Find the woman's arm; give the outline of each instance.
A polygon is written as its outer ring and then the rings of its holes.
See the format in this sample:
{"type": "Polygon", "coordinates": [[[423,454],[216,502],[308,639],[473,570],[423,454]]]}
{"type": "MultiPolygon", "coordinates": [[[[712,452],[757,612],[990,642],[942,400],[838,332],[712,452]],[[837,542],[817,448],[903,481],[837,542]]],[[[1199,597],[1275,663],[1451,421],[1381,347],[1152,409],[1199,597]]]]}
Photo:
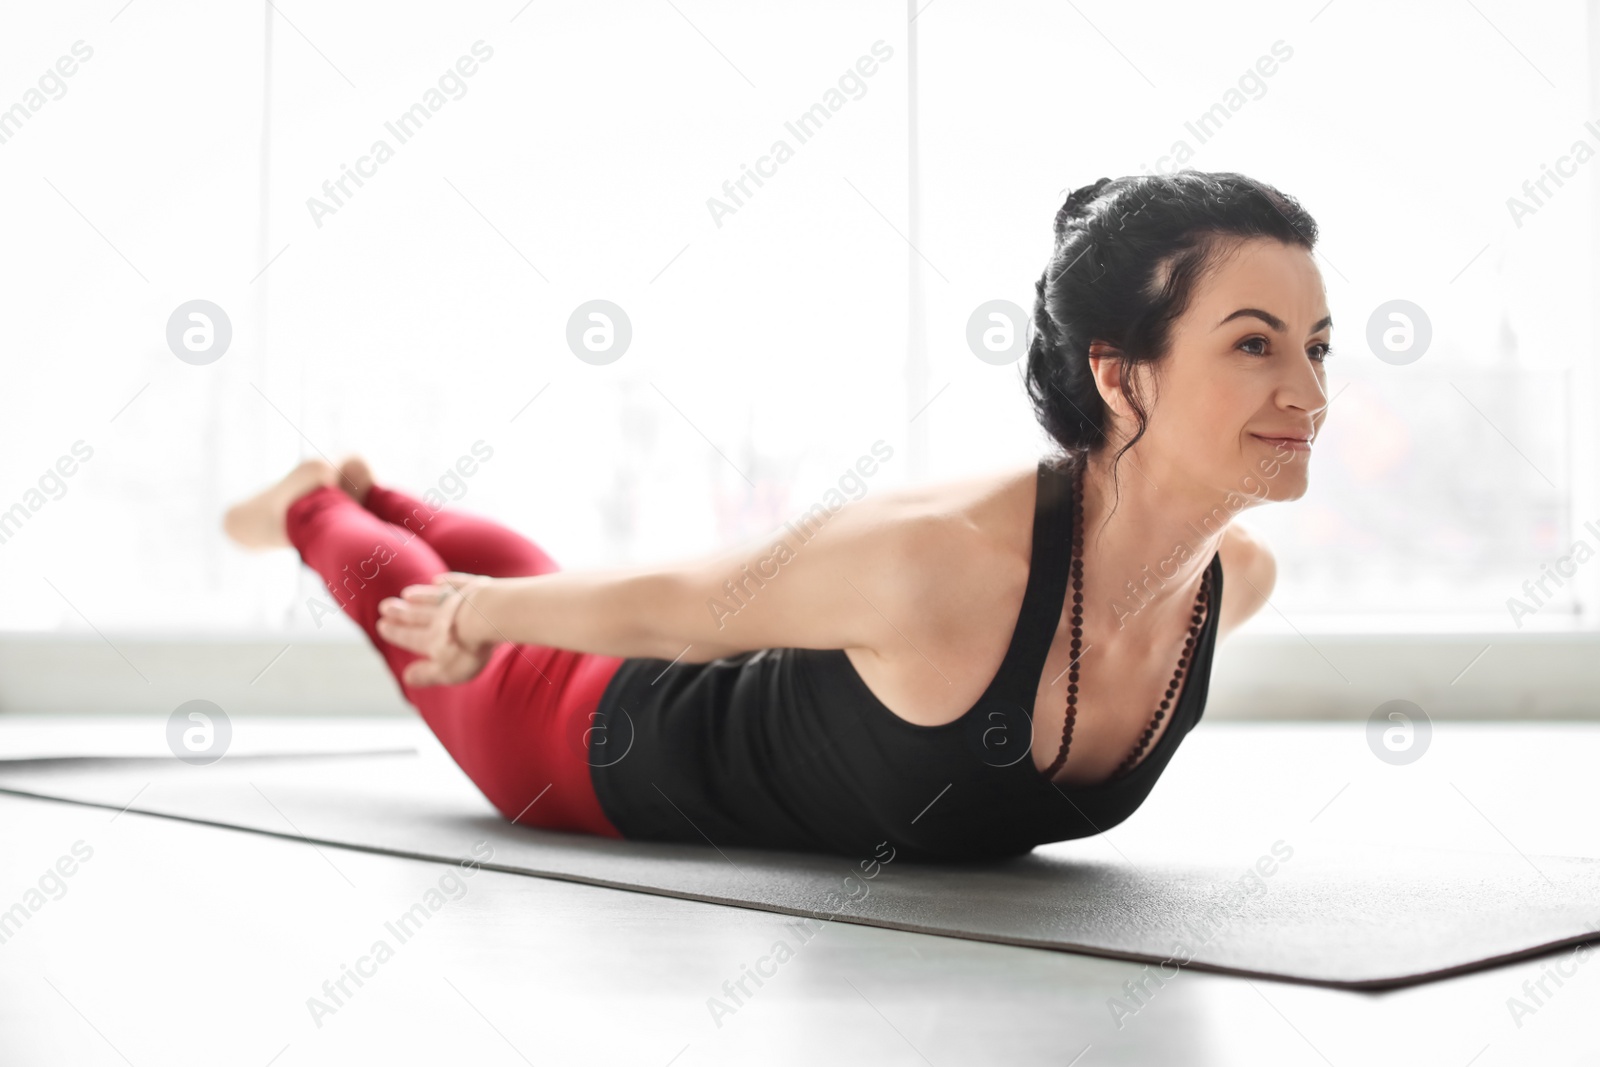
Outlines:
{"type": "Polygon", "coordinates": [[[555,572],[537,576],[484,580],[469,588],[455,615],[455,634],[469,648],[503,641],[539,644],[607,655],[702,662],[736,653],[774,647],[879,649],[887,646],[902,624],[916,584],[910,551],[927,538],[937,518],[908,518],[894,500],[852,501],[830,515],[820,508],[758,540],[701,558],[670,565],[555,572]],[[803,528],[803,543],[789,527],[803,528]]]}

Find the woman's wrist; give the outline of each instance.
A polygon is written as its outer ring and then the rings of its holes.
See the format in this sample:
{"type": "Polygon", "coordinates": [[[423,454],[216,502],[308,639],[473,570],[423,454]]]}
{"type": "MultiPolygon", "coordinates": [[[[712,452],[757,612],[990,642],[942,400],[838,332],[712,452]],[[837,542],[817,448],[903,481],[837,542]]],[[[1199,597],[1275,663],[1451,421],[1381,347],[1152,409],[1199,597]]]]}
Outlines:
{"type": "Polygon", "coordinates": [[[496,581],[490,577],[478,577],[465,584],[457,601],[451,631],[456,641],[466,648],[476,651],[499,642],[499,634],[484,613],[483,594],[496,581]]]}

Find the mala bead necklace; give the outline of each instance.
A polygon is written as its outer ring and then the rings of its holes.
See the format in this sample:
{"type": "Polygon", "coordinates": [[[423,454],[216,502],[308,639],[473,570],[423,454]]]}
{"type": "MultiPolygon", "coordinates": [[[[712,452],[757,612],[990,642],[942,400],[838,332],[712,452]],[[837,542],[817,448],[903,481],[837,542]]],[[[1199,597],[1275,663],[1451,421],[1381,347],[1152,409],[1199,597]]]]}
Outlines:
{"type": "MultiPolygon", "coordinates": [[[[1073,494],[1073,526],[1071,570],[1073,597],[1071,637],[1071,661],[1066,711],[1060,751],[1043,775],[1051,779],[1066,761],[1076,714],[1082,631],[1082,565],[1083,466],[1080,462],[1074,475],[1073,494]]],[[[1161,703],[1132,753],[1126,758],[1112,777],[1117,778],[1132,770],[1153,738],[1180,688],[1183,676],[1189,664],[1209,599],[1210,573],[1209,567],[1203,577],[1194,605],[1191,625],[1174,674],[1161,703]]]]}

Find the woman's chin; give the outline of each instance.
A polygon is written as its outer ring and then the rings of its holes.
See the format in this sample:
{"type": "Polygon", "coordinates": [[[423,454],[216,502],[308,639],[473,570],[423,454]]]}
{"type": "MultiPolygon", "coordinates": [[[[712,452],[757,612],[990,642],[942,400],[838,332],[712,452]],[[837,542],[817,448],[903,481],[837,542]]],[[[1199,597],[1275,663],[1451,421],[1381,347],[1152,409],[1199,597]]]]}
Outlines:
{"type": "Polygon", "coordinates": [[[1309,486],[1309,474],[1305,461],[1278,463],[1270,475],[1253,466],[1243,471],[1233,482],[1233,491],[1243,497],[1252,498],[1258,503],[1281,502],[1297,500],[1304,496],[1309,486]]]}
{"type": "Polygon", "coordinates": [[[1259,484],[1265,487],[1266,492],[1262,500],[1273,502],[1284,502],[1298,500],[1304,496],[1309,487],[1308,474],[1302,464],[1294,468],[1281,468],[1275,478],[1259,478],[1259,484]]]}

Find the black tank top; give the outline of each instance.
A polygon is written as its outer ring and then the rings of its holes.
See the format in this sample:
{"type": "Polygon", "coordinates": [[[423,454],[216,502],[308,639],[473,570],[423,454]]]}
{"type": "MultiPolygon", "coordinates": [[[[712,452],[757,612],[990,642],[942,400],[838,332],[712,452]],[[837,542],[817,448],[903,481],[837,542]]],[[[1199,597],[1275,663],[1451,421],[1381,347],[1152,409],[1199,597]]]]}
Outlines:
{"type": "Polygon", "coordinates": [[[921,727],[897,716],[875,697],[843,650],[765,649],[692,665],[645,657],[625,660],[601,695],[589,737],[591,775],[602,810],[626,838],[830,852],[866,859],[887,840],[899,858],[928,861],[977,860],[1024,854],[1039,844],[1094,835],[1119,824],[1141,805],[1176,749],[1204,712],[1222,590],[1220,555],[1210,560],[1211,599],[1172,719],[1133,770],[1098,785],[1072,788],[1051,782],[1033,765],[1031,712],[1069,584],[1072,489],[1070,473],[1060,460],[1040,460],[1028,582],[1011,641],[998,672],[977,704],[953,723],[921,727]]]}

